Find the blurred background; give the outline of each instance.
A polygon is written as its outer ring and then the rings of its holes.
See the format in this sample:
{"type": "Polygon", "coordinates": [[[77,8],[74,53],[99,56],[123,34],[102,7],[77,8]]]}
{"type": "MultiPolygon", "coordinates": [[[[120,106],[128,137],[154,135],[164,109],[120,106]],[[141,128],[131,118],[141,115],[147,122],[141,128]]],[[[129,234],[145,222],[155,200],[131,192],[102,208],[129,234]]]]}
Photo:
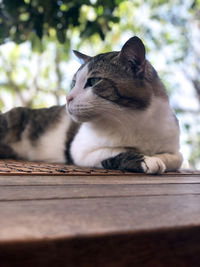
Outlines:
{"type": "Polygon", "coordinates": [[[170,98],[171,104],[175,110],[180,122],[181,132],[181,149],[185,158],[184,167],[200,168],[200,0],[83,0],[0,0],[0,111],[4,112],[15,106],[46,107],[56,104],[64,104],[66,95],[69,90],[72,76],[79,66],[72,52],[73,48],[91,56],[103,52],[120,49],[127,39],[135,35],[139,36],[143,40],[147,50],[147,57],[155,67],[167,88],[170,98]]]}

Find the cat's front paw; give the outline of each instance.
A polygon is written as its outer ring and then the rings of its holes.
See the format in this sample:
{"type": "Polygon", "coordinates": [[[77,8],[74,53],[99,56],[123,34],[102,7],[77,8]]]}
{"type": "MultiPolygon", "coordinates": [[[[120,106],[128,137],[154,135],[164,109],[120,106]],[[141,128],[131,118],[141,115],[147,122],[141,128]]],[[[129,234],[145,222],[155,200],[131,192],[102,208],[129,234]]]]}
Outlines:
{"type": "Polygon", "coordinates": [[[165,172],[166,168],[165,164],[164,163],[160,158],[154,157],[145,156],[143,161],[142,163],[142,167],[144,172],[150,174],[160,174],[165,172]]]}

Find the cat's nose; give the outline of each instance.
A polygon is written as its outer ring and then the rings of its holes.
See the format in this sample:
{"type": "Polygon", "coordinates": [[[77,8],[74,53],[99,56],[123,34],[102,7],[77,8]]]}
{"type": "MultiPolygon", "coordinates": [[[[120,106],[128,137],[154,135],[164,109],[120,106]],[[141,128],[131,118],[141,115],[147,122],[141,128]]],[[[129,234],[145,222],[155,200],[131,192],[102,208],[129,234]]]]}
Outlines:
{"type": "Polygon", "coordinates": [[[67,104],[68,106],[69,104],[73,99],[73,96],[68,95],[66,98],[67,104]]]}

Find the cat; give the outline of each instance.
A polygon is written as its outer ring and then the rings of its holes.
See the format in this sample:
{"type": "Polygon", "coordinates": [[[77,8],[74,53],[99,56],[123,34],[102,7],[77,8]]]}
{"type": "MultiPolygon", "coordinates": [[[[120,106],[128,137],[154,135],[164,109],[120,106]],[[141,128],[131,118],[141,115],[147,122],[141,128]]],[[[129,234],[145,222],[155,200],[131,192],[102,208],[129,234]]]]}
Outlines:
{"type": "Polygon", "coordinates": [[[120,51],[104,53],[93,57],[74,51],[75,55],[81,60],[82,64],[74,76],[72,82],[71,90],[66,98],[66,105],[40,109],[33,109],[18,107],[0,115],[0,158],[7,158],[24,159],[32,161],[41,161],[72,164],[84,167],[93,167],[154,174],[159,174],[169,171],[177,171],[181,166],[183,158],[179,150],[179,124],[170,106],[166,90],[157,73],[146,57],[145,47],[141,39],[135,36],[125,43],[120,51]]]}

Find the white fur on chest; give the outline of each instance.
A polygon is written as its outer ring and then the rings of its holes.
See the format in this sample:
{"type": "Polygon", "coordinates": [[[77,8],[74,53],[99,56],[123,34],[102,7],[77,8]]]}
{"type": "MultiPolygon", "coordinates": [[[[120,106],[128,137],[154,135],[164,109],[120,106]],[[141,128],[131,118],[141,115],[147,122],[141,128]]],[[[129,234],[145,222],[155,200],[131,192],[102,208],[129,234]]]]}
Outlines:
{"type": "Polygon", "coordinates": [[[28,132],[28,129],[23,133],[21,141],[13,144],[11,146],[15,152],[23,158],[34,161],[42,161],[58,163],[65,163],[65,152],[66,146],[67,130],[69,126],[69,120],[66,114],[63,114],[61,120],[53,127],[49,129],[37,140],[35,144],[29,140],[27,136],[28,132]]]}
{"type": "MultiPolygon", "coordinates": [[[[133,147],[139,149],[144,155],[153,155],[164,152],[173,153],[179,150],[179,130],[173,114],[167,102],[156,98],[152,103],[148,110],[142,112],[140,111],[132,111],[128,110],[115,115],[117,119],[118,123],[107,122],[106,119],[95,123],[83,123],[71,146],[71,151],[72,157],[77,165],[84,165],[86,159],[91,153],[91,164],[94,159],[95,151],[101,151],[102,154],[110,149],[112,152],[114,148],[122,152],[127,148],[133,147]]],[[[85,164],[89,166],[89,163],[85,164]]]]}

